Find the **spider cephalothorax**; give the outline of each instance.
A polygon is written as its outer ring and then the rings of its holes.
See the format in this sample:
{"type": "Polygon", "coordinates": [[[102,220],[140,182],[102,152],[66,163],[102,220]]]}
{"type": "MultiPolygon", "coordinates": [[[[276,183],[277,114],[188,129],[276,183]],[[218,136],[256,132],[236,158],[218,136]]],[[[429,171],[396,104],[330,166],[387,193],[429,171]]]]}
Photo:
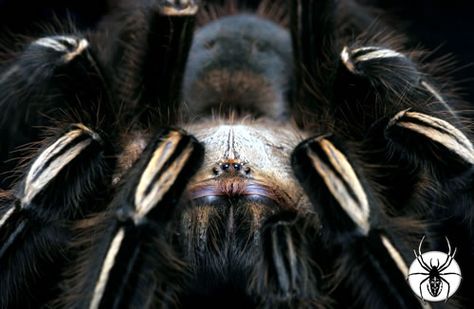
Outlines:
{"type": "MultiPolygon", "coordinates": [[[[51,306],[71,308],[230,307],[306,308],[310,307],[365,308],[420,308],[424,305],[407,284],[409,251],[421,234],[429,234],[434,248],[447,236],[458,248],[457,259],[467,277],[460,292],[444,306],[471,305],[473,242],[473,178],[474,148],[455,100],[411,53],[403,51],[399,40],[385,34],[385,28],[354,2],[325,0],[265,1],[254,11],[239,14],[237,1],[228,1],[222,6],[192,1],[124,1],[91,32],[48,35],[31,40],[22,51],[2,64],[0,75],[0,121],[2,170],[19,176],[13,184],[5,177],[0,210],[0,308],[51,306]],[[20,165],[18,147],[38,143],[20,165]],[[48,127],[51,136],[43,138],[43,127],[48,127]]],[[[442,288],[444,263],[424,264],[433,295],[442,288]]]]}

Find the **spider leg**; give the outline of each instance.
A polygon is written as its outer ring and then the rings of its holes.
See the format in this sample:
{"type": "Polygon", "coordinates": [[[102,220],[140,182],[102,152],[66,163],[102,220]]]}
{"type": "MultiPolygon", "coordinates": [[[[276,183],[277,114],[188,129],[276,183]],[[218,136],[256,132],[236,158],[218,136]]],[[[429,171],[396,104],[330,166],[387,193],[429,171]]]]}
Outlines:
{"type": "MultiPolygon", "coordinates": [[[[370,149],[375,151],[364,152],[365,162],[378,166],[373,170],[375,181],[383,187],[380,194],[385,196],[389,205],[386,209],[391,216],[417,216],[434,223],[428,228],[435,245],[444,237],[456,240],[456,246],[463,249],[458,257],[461,267],[469,273],[474,273],[470,262],[474,255],[472,225],[474,221],[474,213],[470,210],[474,200],[473,184],[474,180],[474,147],[462,124],[460,117],[451,106],[450,97],[437,89],[436,82],[420,71],[419,66],[406,55],[396,50],[378,46],[353,46],[342,49],[338,76],[335,81],[334,112],[337,122],[338,132],[348,140],[363,141],[360,149],[370,149]],[[354,119],[364,119],[360,123],[354,119]],[[426,184],[428,178],[430,183],[426,184]]],[[[468,278],[462,288],[473,285],[468,278]]],[[[467,288],[460,291],[469,299],[467,288]]]]}
{"type": "Polygon", "coordinates": [[[431,268],[432,267],[428,266],[426,262],[424,261],[422,251],[421,253],[421,248],[424,240],[425,238],[425,236],[423,236],[419,244],[418,249],[418,255],[414,249],[413,251],[415,256],[418,261],[422,267],[424,269],[429,272],[431,268]]]}
{"type": "Polygon", "coordinates": [[[419,263],[422,267],[424,269],[428,271],[430,270],[430,268],[423,259],[422,255],[417,255],[415,252],[415,256],[419,263]]]}
{"type": "MultiPolygon", "coordinates": [[[[363,148],[369,147],[377,151],[367,154],[367,162],[377,162],[379,166],[378,171],[374,173],[378,180],[386,189],[382,194],[388,198],[398,215],[421,209],[425,210],[431,206],[420,202],[419,194],[432,195],[431,187],[422,186],[423,175],[427,174],[437,180],[441,180],[446,177],[470,177],[469,172],[474,162],[474,149],[472,143],[463,131],[459,116],[450,106],[448,100],[434,85],[427,75],[420,72],[417,64],[406,55],[396,50],[377,46],[355,46],[342,48],[339,71],[334,88],[338,89],[333,98],[333,109],[337,122],[337,126],[342,128],[341,133],[349,140],[364,140],[363,148]]],[[[439,190],[453,190],[447,188],[439,190]]]]}
{"type": "Polygon", "coordinates": [[[420,303],[413,295],[405,279],[408,272],[408,268],[399,250],[395,248],[394,236],[388,234],[383,223],[383,216],[378,208],[373,206],[377,201],[366,187],[365,182],[356,171],[346,155],[330,139],[323,137],[317,137],[308,140],[300,144],[295,150],[292,157],[293,170],[310,199],[323,225],[321,236],[327,254],[325,258],[328,267],[321,267],[325,270],[335,266],[336,277],[332,280],[341,282],[336,285],[336,292],[342,289],[345,296],[339,295],[338,300],[350,302],[355,301],[366,307],[419,307],[420,303]]]}
{"type": "Polygon", "coordinates": [[[419,152],[417,155],[435,163],[443,161],[439,167],[440,169],[447,168],[451,168],[443,174],[458,173],[462,173],[462,171],[469,171],[474,164],[474,148],[471,142],[463,132],[445,120],[421,112],[405,110],[398,113],[388,123],[385,133],[390,140],[413,153],[419,152]]]}
{"type": "Polygon", "coordinates": [[[60,273],[66,262],[73,254],[69,246],[72,236],[71,224],[99,209],[110,178],[113,162],[108,159],[110,148],[100,135],[82,124],[74,124],[62,134],[47,142],[43,149],[39,151],[26,170],[26,174],[10,193],[7,201],[2,202],[0,213],[0,294],[1,301],[0,308],[27,307],[32,304],[40,305],[54,297],[59,292],[57,285],[61,278],[60,273]]]}
{"type": "MultiPolygon", "coordinates": [[[[293,43],[293,48],[295,68],[296,84],[293,101],[298,105],[301,104],[310,105],[313,109],[327,102],[321,102],[324,90],[330,87],[332,82],[331,71],[336,68],[337,50],[336,51],[337,41],[335,19],[337,6],[334,0],[298,0],[294,1],[290,1],[290,24],[293,43]]],[[[296,106],[297,111],[301,106],[296,106]]]]}
{"type": "Polygon", "coordinates": [[[457,273],[439,273],[442,275],[457,275],[461,277],[463,276],[457,273]]]}
{"type": "Polygon", "coordinates": [[[173,130],[164,130],[150,142],[140,158],[128,173],[110,205],[107,213],[85,223],[84,243],[93,244],[87,252],[79,259],[78,266],[71,274],[73,278],[68,284],[68,293],[62,301],[65,307],[100,308],[136,307],[141,308],[173,301],[173,288],[179,286],[184,267],[169,244],[168,223],[176,212],[176,208],[181,194],[190,178],[200,165],[203,154],[202,146],[192,137],[181,131],[173,130]]]}
{"type": "Polygon", "coordinates": [[[430,277],[423,279],[420,283],[420,287],[419,285],[420,291],[420,295],[422,299],[423,302],[425,303],[425,302],[422,292],[422,284],[428,280],[429,278],[430,277]]]}
{"type": "MultiPolygon", "coordinates": [[[[414,215],[434,223],[428,228],[435,246],[447,237],[456,241],[456,247],[463,248],[457,258],[464,273],[473,274],[474,269],[471,262],[474,256],[474,233],[471,227],[474,222],[474,213],[471,209],[474,202],[474,148],[471,137],[465,132],[459,116],[451,107],[449,97],[437,89],[435,82],[431,81],[427,75],[420,72],[417,64],[404,54],[394,50],[373,46],[345,48],[342,52],[340,74],[337,81],[340,88],[344,83],[349,91],[338,90],[339,96],[335,98],[335,113],[347,132],[361,132],[350,138],[357,136],[366,141],[363,147],[376,150],[366,156],[368,162],[375,163],[379,166],[374,172],[378,182],[385,188],[381,193],[390,202],[390,215],[414,215]],[[358,117],[363,114],[366,121],[357,128],[351,125],[351,117],[358,117]],[[431,180],[429,186],[424,183],[425,179],[431,180]]],[[[470,300],[468,289],[474,285],[469,274],[459,294],[470,300]]]]}
{"type": "Polygon", "coordinates": [[[448,301],[450,290],[450,283],[446,280],[444,278],[440,277],[441,280],[447,284],[448,288],[447,295],[445,301],[446,302],[448,301]]]}
{"type": "Polygon", "coordinates": [[[316,268],[311,257],[317,247],[318,221],[314,214],[309,213],[302,216],[290,212],[277,215],[269,219],[264,227],[262,235],[262,244],[263,252],[256,268],[256,272],[253,276],[253,281],[249,289],[251,295],[256,295],[264,308],[287,307],[311,307],[322,304],[325,300],[320,294],[318,287],[320,273],[316,268]]]}
{"type": "Polygon", "coordinates": [[[429,273],[410,273],[412,274],[408,274],[408,276],[415,275],[429,275],[429,273]]]}
{"type": "MultiPolygon", "coordinates": [[[[0,150],[0,172],[13,170],[18,162],[11,152],[19,146],[40,140],[41,133],[38,127],[52,127],[60,119],[66,117],[68,123],[79,122],[95,126],[104,119],[96,118],[97,111],[110,108],[107,104],[109,97],[105,85],[105,81],[93,56],[92,47],[86,38],[74,35],[57,35],[37,39],[26,46],[23,52],[10,63],[4,63],[0,70],[0,91],[3,95],[0,99],[0,107],[2,111],[0,118],[0,136],[2,140],[2,146],[0,150]],[[8,157],[13,160],[4,162],[8,157]]],[[[0,185],[5,188],[10,186],[11,182],[10,177],[2,177],[0,185]]]]}
{"type": "Polygon", "coordinates": [[[136,120],[147,125],[157,123],[161,125],[174,124],[177,119],[181,85],[185,67],[194,32],[195,16],[198,9],[197,1],[191,0],[180,1],[176,0],[161,0],[149,1],[127,1],[123,8],[104,21],[100,28],[104,29],[94,38],[99,42],[109,40],[110,44],[98,55],[103,63],[110,69],[109,76],[114,76],[112,88],[128,109],[128,117],[127,121],[136,120]]]}
{"type": "Polygon", "coordinates": [[[402,110],[413,109],[418,112],[445,119],[450,124],[456,126],[460,125],[458,116],[438,90],[432,85],[427,75],[420,72],[416,63],[403,53],[396,50],[380,46],[366,46],[356,45],[343,47],[339,55],[340,59],[338,74],[335,81],[336,87],[341,87],[348,92],[339,91],[335,94],[333,103],[337,117],[343,118],[349,125],[351,119],[362,119],[362,123],[355,126],[353,134],[359,134],[364,135],[374,122],[388,115],[393,117],[402,110]],[[358,118],[362,112],[366,114],[366,118],[358,118]],[[352,114],[343,113],[349,109],[354,112],[352,114]]]}
{"type": "Polygon", "coordinates": [[[451,246],[449,241],[447,237],[445,237],[447,241],[448,245],[448,253],[445,261],[438,270],[440,272],[441,272],[448,268],[451,264],[457,251],[457,248],[454,249],[454,252],[451,252],[451,246]]]}

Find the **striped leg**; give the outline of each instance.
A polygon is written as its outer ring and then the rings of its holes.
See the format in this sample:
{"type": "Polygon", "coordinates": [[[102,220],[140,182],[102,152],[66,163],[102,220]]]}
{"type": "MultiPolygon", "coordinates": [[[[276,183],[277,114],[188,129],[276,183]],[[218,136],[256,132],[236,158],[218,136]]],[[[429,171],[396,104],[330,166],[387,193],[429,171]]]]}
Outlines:
{"type": "MultiPolygon", "coordinates": [[[[367,162],[378,165],[374,174],[381,185],[387,189],[383,193],[391,204],[397,215],[411,214],[425,211],[432,207],[420,201],[420,196],[432,195],[430,187],[423,183],[423,175],[427,173],[425,167],[429,167],[429,174],[434,169],[448,174],[454,171],[465,170],[472,160],[472,145],[461,130],[462,126],[458,116],[449,103],[426,74],[420,72],[417,64],[404,54],[394,50],[376,46],[361,46],[357,47],[344,47],[340,55],[340,67],[336,81],[333,112],[337,122],[342,129],[338,132],[348,139],[366,141],[361,147],[374,150],[366,153],[367,162]]],[[[433,184],[440,177],[435,172],[433,184]]]]}
{"type": "MultiPolygon", "coordinates": [[[[435,247],[442,245],[445,236],[460,240],[454,244],[462,249],[463,255],[458,257],[462,266],[472,272],[471,261],[474,256],[473,245],[474,234],[471,227],[474,220],[474,213],[471,209],[474,202],[473,181],[474,150],[471,139],[463,130],[463,126],[447,95],[441,93],[427,75],[420,72],[417,64],[401,53],[394,50],[373,46],[344,48],[341,53],[341,63],[337,83],[338,94],[335,99],[334,111],[337,119],[347,132],[352,132],[346,138],[358,138],[366,140],[362,147],[372,150],[366,152],[366,162],[377,166],[373,172],[377,181],[384,188],[381,193],[391,205],[391,215],[414,215],[435,223],[430,226],[430,232],[436,234],[435,247]]],[[[465,298],[470,297],[466,291],[465,298]]]]}
{"type": "MultiPolygon", "coordinates": [[[[97,119],[98,111],[108,108],[107,103],[109,96],[106,92],[104,81],[90,51],[92,47],[85,38],[70,35],[44,37],[30,43],[20,55],[11,63],[0,68],[0,108],[2,112],[0,116],[0,136],[2,143],[0,150],[0,173],[14,169],[18,162],[14,159],[4,163],[6,159],[12,157],[11,151],[22,145],[40,140],[41,133],[38,127],[50,127],[58,124],[53,122],[65,118],[68,123],[79,122],[96,125],[99,121],[103,122],[103,118],[97,119]]],[[[0,186],[5,188],[9,186],[11,178],[1,177],[0,186]]]]}
{"type": "Polygon", "coordinates": [[[327,105],[331,98],[326,95],[332,90],[333,76],[332,72],[337,68],[337,48],[336,13],[339,9],[339,1],[331,0],[297,0],[288,2],[290,7],[290,25],[293,44],[296,83],[292,101],[295,102],[294,111],[294,115],[297,121],[303,123],[315,121],[309,117],[316,115],[323,114],[327,109],[327,105]],[[312,113],[301,112],[304,111],[312,111],[312,113]]]}
{"type": "Polygon", "coordinates": [[[321,220],[323,245],[316,253],[323,269],[331,269],[335,272],[332,283],[338,282],[333,297],[343,307],[352,306],[370,308],[419,308],[420,304],[410,289],[405,279],[407,274],[407,266],[395,242],[382,213],[376,206],[376,201],[367,187],[344,153],[329,139],[322,137],[306,140],[295,149],[292,160],[296,175],[309,197],[321,220]]]}
{"type": "Polygon", "coordinates": [[[374,46],[350,47],[345,46],[340,53],[340,65],[335,83],[334,108],[336,117],[343,122],[342,125],[351,126],[353,137],[363,137],[374,123],[384,117],[392,117],[402,110],[411,109],[444,118],[456,125],[459,121],[455,112],[432,83],[427,75],[419,71],[417,64],[404,54],[395,50],[374,46]]]}
{"type": "Polygon", "coordinates": [[[400,111],[410,111],[427,114],[431,116],[444,119],[444,127],[450,126],[449,130],[461,126],[458,116],[448,101],[432,83],[427,75],[418,70],[418,65],[403,53],[390,49],[375,46],[352,47],[344,47],[340,54],[340,66],[335,86],[337,90],[334,99],[334,109],[335,115],[342,125],[351,129],[351,137],[366,137],[369,130],[374,128],[374,123],[383,122],[385,126],[391,117],[396,119],[401,115],[400,111]]]}
{"type": "Polygon", "coordinates": [[[94,211],[98,204],[97,200],[105,189],[108,182],[112,162],[107,159],[107,146],[98,134],[81,124],[76,124],[41,150],[26,170],[26,174],[16,188],[2,204],[0,215],[0,308],[27,308],[33,304],[39,306],[57,295],[61,271],[65,261],[72,256],[67,244],[71,241],[72,222],[81,218],[94,211]]]}
{"type": "Polygon", "coordinates": [[[292,213],[280,213],[267,221],[262,234],[262,247],[263,251],[256,267],[257,272],[253,276],[253,280],[249,290],[251,295],[260,301],[260,308],[300,308],[325,307],[324,298],[320,295],[319,286],[321,282],[320,273],[314,264],[312,256],[318,247],[319,222],[314,214],[310,213],[299,215],[292,213]]]}
{"type": "Polygon", "coordinates": [[[110,215],[90,221],[86,230],[84,244],[93,244],[89,251],[80,259],[78,268],[73,273],[74,277],[69,294],[64,299],[65,307],[92,308],[146,308],[163,304],[173,300],[171,296],[177,283],[181,279],[182,265],[173,254],[173,249],[169,246],[168,223],[175,213],[179,198],[188,180],[199,166],[203,155],[202,146],[193,138],[179,131],[165,130],[150,143],[129,173],[110,205],[110,215]],[[97,219],[100,226],[96,224],[97,219]]]}
{"type": "Polygon", "coordinates": [[[195,16],[198,10],[197,0],[141,0],[139,1],[124,1],[126,8],[123,12],[118,12],[102,24],[106,35],[97,37],[99,42],[106,40],[109,44],[105,47],[102,55],[103,61],[112,71],[108,74],[114,77],[113,84],[113,90],[131,111],[130,117],[149,125],[155,123],[162,125],[171,125],[175,123],[180,101],[180,93],[183,74],[194,32],[195,16]]]}
{"type": "Polygon", "coordinates": [[[433,223],[430,230],[434,234],[432,238],[436,239],[433,246],[433,250],[441,250],[443,246],[443,238],[453,239],[453,244],[460,249],[457,259],[463,272],[464,283],[461,289],[457,294],[462,307],[472,307],[473,303],[470,291],[474,288],[474,268],[471,263],[474,258],[474,208],[474,148],[469,138],[461,131],[445,120],[422,113],[411,111],[402,111],[392,118],[386,127],[385,134],[392,143],[392,147],[409,157],[415,157],[423,160],[435,186],[432,190],[437,192],[430,201],[432,210],[429,214],[433,223]]]}
{"type": "Polygon", "coordinates": [[[472,143],[468,137],[460,130],[448,122],[439,118],[415,111],[406,110],[398,113],[390,120],[385,130],[385,136],[392,142],[394,147],[400,147],[399,153],[406,152],[408,156],[414,154],[418,157],[423,158],[430,161],[436,168],[435,174],[440,174],[443,176],[462,173],[469,170],[474,164],[474,148],[472,143]]]}

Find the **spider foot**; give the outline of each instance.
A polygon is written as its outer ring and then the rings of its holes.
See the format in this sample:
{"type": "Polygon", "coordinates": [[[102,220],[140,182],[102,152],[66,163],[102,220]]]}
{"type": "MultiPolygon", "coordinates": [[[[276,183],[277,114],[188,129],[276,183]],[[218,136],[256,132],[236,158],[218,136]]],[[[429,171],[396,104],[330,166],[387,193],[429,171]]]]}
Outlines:
{"type": "Polygon", "coordinates": [[[412,109],[431,115],[437,115],[458,125],[459,121],[458,117],[446,100],[427,77],[418,69],[418,65],[407,55],[395,50],[377,46],[364,46],[360,47],[344,47],[340,55],[340,68],[335,81],[336,89],[345,89],[334,94],[334,105],[336,117],[341,119],[341,126],[348,126],[354,136],[364,137],[373,125],[388,115],[393,116],[401,110],[412,109]],[[359,124],[361,119],[365,120],[359,124]],[[352,123],[357,123],[356,127],[352,123]]]}
{"type": "Polygon", "coordinates": [[[323,302],[316,283],[320,280],[316,278],[318,273],[311,258],[315,248],[317,231],[319,224],[315,214],[307,214],[302,218],[293,213],[285,213],[269,219],[262,232],[263,254],[258,262],[259,266],[255,268],[259,272],[254,274],[254,279],[250,288],[250,292],[260,296],[265,308],[272,308],[281,306],[300,307],[310,307],[323,302]],[[265,273],[261,274],[263,269],[265,273]]]}
{"type": "Polygon", "coordinates": [[[196,0],[161,0],[160,10],[161,14],[171,16],[186,16],[195,15],[197,12],[199,7],[196,0]]]}
{"type": "Polygon", "coordinates": [[[59,36],[54,36],[44,37],[37,40],[31,43],[28,49],[28,51],[44,54],[47,58],[52,59],[54,58],[55,60],[63,63],[67,63],[71,61],[77,57],[85,52],[89,46],[89,43],[86,39],[75,36],[57,35],[59,36]]]}
{"type": "MultiPolygon", "coordinates": [[[[413,73],[417,72],[415,67],[411,60],[403,54],[394,50],[376,46],[367,46],[356,48],[350,48],[345,46],[340,54],[340,58],[343,64],[350,73],[361,75],[369,75],[375,73],[376,70],[380,69],[380,66],[389,67],[398,65],[400,70],[407,70],[406,74],[409,72],[413,73]]],[[[408,76],[418,77],[419,74],[409,75],[408,76]]]]}
{"type": "MultiPolygon", "coordinates": [[[[470,140],[462,131],[463,125],[445,97],[435,87],[436,83],[419,69],[420,65],[413,61],[408,55],[393,49],[377,46],[344,47],[340,55],[340,68],[335,82],[337,91],[334,95],[334,114],[337,125],[343,127],[338,132],[353,141],[364,141],[362,148],[375,150],[364,154],[362,160],[374,167],[372,174],[381,189],[380,194],[388,199],[384,204],[390,204],[390,215],[404,215],[431,211],[430,205],[420,201],[420,196],[437,195],[435,186],[442,185],[447,177],[472,177],[472,166],[474,162],[474,149],[470,140]],[[423,180],[423,173],[428,173],[434,180],[428,186],[423,180]]],[[[442,192],[456,190],[460,192],[467,189],[452,186],[438,190],[442,192]]]]}
{"type": "Polygon", "coordinates": [[[385,131],[386,136],[392,141],[399,145],[404,145],[402,153],[408,150],[416,152],[420,156],[427,157],[438,164],[447,165],[447,170],[452,170],[459,166],[463,170],[474,165],[474,148],[468,137],[461,131],[447,121],[439,118],[422,113],[408,110],[404,110],[395,115],[389,122],[385,131]]]}

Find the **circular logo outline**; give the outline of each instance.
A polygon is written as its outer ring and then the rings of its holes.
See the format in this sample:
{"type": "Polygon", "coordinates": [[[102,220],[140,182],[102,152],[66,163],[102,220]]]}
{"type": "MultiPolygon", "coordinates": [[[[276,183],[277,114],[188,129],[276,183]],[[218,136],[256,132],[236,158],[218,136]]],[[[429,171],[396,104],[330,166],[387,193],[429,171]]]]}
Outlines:
{"type": "Polygon", "coordinates": [[[448,248],[448,253],[437,251],[430,251],[422,253],[421,248],[425,236],[423,236],[418,248],[418,252],[414,250],[415,259],[410,266],[408,273],[407,280],[412,291],[424,302],[439,302],[443,301],[447,302],[449,298],[453,296],[461,284],[462,278],[461,270],[454,257],[458,248],[452,250],[448,238],[446,237],[448,248]]]}

